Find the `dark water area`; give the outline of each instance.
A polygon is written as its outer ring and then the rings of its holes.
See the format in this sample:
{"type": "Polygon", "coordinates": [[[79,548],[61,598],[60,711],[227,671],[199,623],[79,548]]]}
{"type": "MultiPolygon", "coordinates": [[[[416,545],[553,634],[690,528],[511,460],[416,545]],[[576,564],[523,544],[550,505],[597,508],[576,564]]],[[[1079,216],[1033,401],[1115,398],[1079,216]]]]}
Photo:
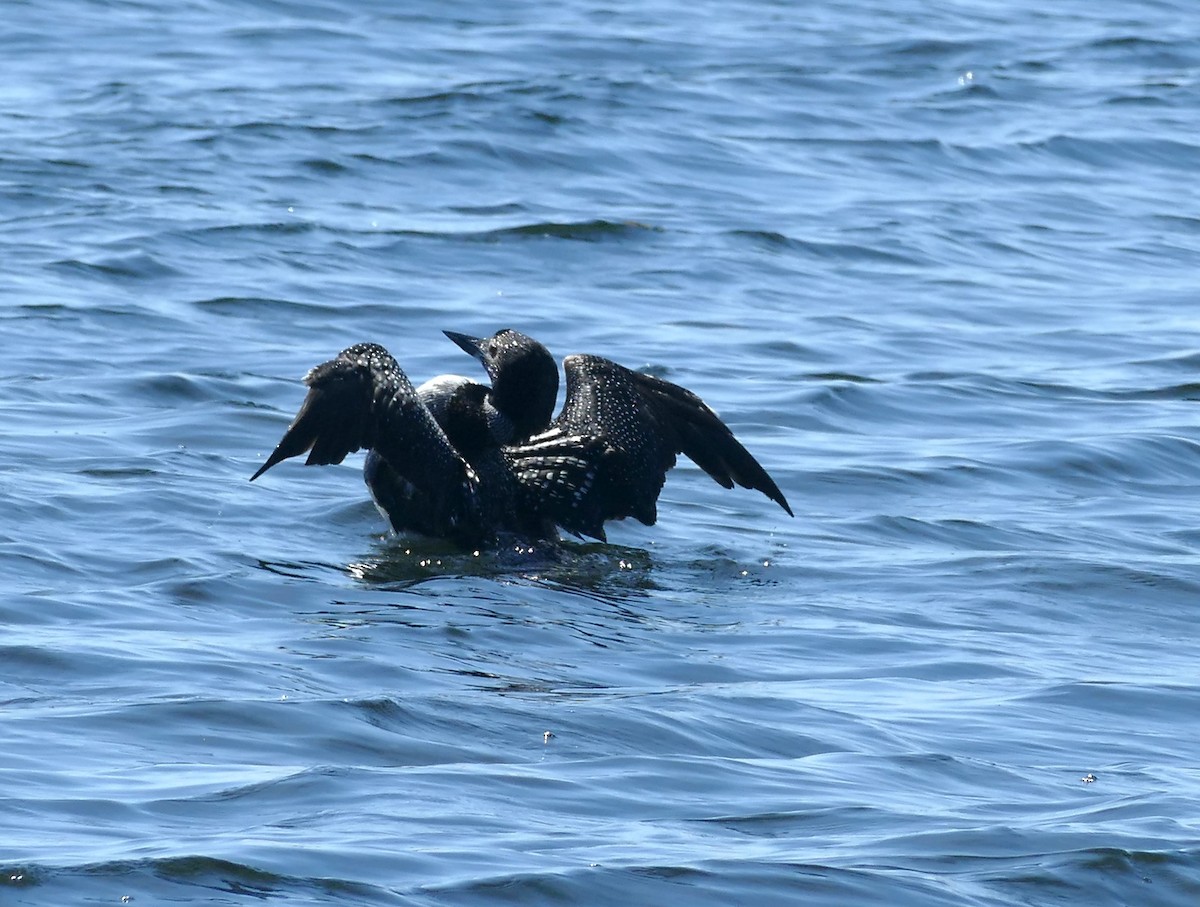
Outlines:
{"type": "Polygon", "coordinates": [[[0,416],[0,628],[0,901],[6,904],[464,904],[1193,905],[1200,902],[1200,693],[1195,609],[1200,601],[1200,194],[1200,36],[1192,7],[1176,2],[792,4],[418,4],[203,0],[9,0],[0,34],[0,416]],[[304,371],[356,341],[384,343],[417,382],[443,371],[483,377],[441,330],[486,334],[506,325],[538,337],[558,356],[591,351],[683,384],[707,399],[773,475],[797,512],[794,520],[756,493],[723,490],[687,461],[668,477],[656,526],[613,524],[608,543],[465,554],[433,541],[391,536],[365,494],[358,456],[335,468],[285,464],[248,483],[302,400],[304,371]]]}

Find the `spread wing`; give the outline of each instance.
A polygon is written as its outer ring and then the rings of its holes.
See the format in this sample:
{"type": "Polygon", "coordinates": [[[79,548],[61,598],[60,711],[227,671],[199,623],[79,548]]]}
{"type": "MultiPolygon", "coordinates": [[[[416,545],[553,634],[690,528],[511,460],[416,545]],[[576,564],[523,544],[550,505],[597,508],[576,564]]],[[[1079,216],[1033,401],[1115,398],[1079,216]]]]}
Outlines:
{"type": "Polygon", "coordinates": [[[478,478],[451,444],[393,357],[379,345],[367,343],[349,347],[334,359],[312,368],[303,381],[310,389],[297,414],[274,451],[251,478],[251,482],[284,459],[307,453],[306,465],[336,464],[358,449],[370,449],[384,459],[393,472],[410,483],[430,503],[432,523],[449,532],[471,520],[478,478]]]}
{"type": "Polygon", "coordinates": [[[601,357],[577,355],[565,359],[566,397],[562,412],[547,430],[518,445],[506,449],[513,471],[533,506],[568,532],[604,540],[603,521],[631,516],[650,526],[657,520],[656,503],[668,471],[675,465],[678,453],[684,453],[724,488],[732,488],[735,484],[760,491],[791,515],[792,511],[776,484],[721,420],[697,395],[671,382],[630,370],[601,357]]]}

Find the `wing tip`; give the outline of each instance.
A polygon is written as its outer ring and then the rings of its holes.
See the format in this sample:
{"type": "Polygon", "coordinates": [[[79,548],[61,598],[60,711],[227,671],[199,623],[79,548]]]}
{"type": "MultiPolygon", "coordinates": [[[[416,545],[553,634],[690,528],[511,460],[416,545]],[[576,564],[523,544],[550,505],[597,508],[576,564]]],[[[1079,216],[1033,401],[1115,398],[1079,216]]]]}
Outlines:
{"type": "Polygon", "coordinates": [[[775,495],[768,495],[770,499],[776,502],[790,517],[794,518],[794,513],[792,509],[783,494],[777,490],[775,495]]]}
{"type": "Polygon", "coordinates": [[[313,447],[313,441],[309,441],[301,446],[296,443],[299,439],[297,434],[290,428],[283,438],[266,460],[250,478],[249,481],[254,481],[274,466],[292,457],[304,454],[313,447]]]}

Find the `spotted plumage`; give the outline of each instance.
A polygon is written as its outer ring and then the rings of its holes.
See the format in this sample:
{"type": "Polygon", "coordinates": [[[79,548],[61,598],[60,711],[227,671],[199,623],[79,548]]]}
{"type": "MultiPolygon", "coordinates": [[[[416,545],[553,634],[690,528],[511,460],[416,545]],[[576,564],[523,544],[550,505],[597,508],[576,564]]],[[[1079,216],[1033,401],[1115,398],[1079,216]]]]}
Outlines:
{"type": "Polygon", "coordinates": [[[726,489],[738,485],[760,491],[791,515],[790,507],[777,485],[702,399],[680,386],[591,355],[570,355],[563,362],[567,390],[561,412],[552,417],[559,381],[558,366],[542,344],[516,331],[503,330],[484,340],[446,331],[448,337],[483,364],[491,380],[490,387],[456,376],[441,376],[415,389],[390,355],[376,344],[356,344],[305,376],[309,392],[290,428],[254,479],[283,459],[308,452],[307,464],[337,463],[353,450],[368,449],[364,476],[377,504],[398,531],[415,531],[476,546],[494,541],[499,533],[514,533],[530,539],[552,538],[558,531],[605,540],[604,522],[632,517],[649,526],[657,520],[656,502],[668,472],[682,452],[726,489]]]}
{"type": "Polygon", "coordinates": [[[349,347],[332,360],[312,368],[303,380],[310,389],[296,416],[275,450],[250,480],[254,480],[282,460],[307,453],[306,465],[339,464],[348,454],[364,448],[393,476],[402,477],[411,490],[413,512],[421,514],[419,525],[406,526],[431,535],[452,537],[474,533],[482,497],[479,476],[450,440],[392,356],[378,344],[364,343],[349,347]]]}

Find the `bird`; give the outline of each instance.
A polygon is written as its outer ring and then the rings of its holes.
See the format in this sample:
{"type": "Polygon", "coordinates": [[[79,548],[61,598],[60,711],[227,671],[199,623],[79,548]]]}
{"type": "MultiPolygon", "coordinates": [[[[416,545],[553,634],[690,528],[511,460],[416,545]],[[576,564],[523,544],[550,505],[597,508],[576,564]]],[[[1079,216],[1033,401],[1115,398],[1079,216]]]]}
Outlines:
{"type": "Polygon", "coordinates": [[[307,453],[306,465],[337,464],[354,451],[365,449],[364,478],[374,502],[398,533],[414,532],[477,549],[511,534],[532,542],[558,540],[561,532],[606,542],[605,522],[631,517],[648,526],[657,522],[657,501],[669,470],[683,453],[721,486],[756,489],[793,517],[791,507],[773,479],[702,399],[682,386],[595,355],[573,354],[562,360],[566,396],[557,417],[553,412],[559,389],[559,367],[544,344],[507,327],[484,339],[446,330],[445,336],[484,365],[490,385],[457,375],[439,375],[416,388],[389,352],[376,343],[358,343],[310,370],[304,379],[308,392],[282,439],[250,481],[286,459],[307,453]]]}

